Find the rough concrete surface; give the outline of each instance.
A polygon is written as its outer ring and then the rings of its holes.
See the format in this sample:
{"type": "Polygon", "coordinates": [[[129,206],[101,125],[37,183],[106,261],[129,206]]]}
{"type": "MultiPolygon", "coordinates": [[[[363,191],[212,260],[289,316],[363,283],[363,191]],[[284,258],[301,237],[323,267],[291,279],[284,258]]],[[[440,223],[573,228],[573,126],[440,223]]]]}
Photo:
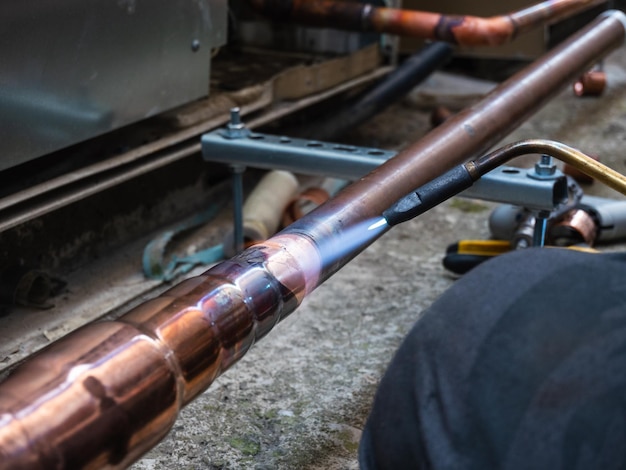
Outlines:
{"type": "MultiPolygon", "coordinates": [[[[134,466],[134,470],[185,468],[206,469],[358,469],[356,454],[360,433],[379,379],[400,341],[423,310],[455,280],[440,264],[447,245],[461,238],[487,238],[490,203],[454,199],[416,219],[393,229],[307,298],[302,306],[258,344],[237,364],[216,381],[210,389],[185,409],[168,437],[134,466]]],[[[622,50],[605,63],[610,85],[602,98],[575,98],[569,88],[505,141],[509,142],[525,138],[547,138],[562,141],[599,157],[601,161],[622,172],[626,166],[623,150],[626,132],[626,52],[622,50]]],[[[428,131],[428,116],[408,100],[395,106],[349,136],[351,142],[366,145],[397,148],[428,131]]],[[[617,198],[621,197],[595,183],[587,192],[617,198]]]]}

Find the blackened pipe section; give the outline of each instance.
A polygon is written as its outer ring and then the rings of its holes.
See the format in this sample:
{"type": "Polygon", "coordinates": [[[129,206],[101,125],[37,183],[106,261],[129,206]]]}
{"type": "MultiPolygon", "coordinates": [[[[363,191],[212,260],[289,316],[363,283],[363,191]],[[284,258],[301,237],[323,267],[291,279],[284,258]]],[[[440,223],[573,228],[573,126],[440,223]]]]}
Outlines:
{"type": "Polygon", "coordinates": [[[379,7],[364,3],[324,0],[248,0],[258,12],[278,20],[313,26],[360,31],[370,31],[444,41],[465,46],[493,46],[508,42],[518,35],[538,26],[564,18],[598,5],[604,4],[607,0],[548,0],[510,14],[485,18],[473,16],[458,16],[427,12],[379,7]]]}
{"type": "Polygon", "coordinates": [[[592,23],[575,37],[492,92],[481,103],[453,117],[418,142],[276,236],[211,269],[204,274],[181,283],[163,295],[136,308],[115,321],[85,326],[23,364],[0,386],[0,468],[117,468],[129,465],[167,433],[182,406],[206,389],[212,381],[246,353],[251,345],[296,308],[305,296],[381,234],[358,228],[376,218],[397,199],[449,169],[485,151],[545,103],[553,95],[624,40],[624,14],[614,13],[592,23]]]}

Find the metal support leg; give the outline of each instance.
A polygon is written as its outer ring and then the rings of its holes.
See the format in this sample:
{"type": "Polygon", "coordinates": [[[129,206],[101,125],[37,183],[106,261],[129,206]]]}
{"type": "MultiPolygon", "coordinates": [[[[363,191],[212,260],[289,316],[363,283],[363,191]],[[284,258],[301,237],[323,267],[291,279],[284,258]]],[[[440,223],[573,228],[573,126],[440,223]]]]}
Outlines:
{"type": "Polygon", "coordinates": [[[245,166],[239,165],[231,165],[232,176],[233,198],[233,222],[234,226],[233,235],[233,247],[235,253],[240,253],[243,249],[244,245],[243,222],[243,174],[246,168],[245,166]]]}

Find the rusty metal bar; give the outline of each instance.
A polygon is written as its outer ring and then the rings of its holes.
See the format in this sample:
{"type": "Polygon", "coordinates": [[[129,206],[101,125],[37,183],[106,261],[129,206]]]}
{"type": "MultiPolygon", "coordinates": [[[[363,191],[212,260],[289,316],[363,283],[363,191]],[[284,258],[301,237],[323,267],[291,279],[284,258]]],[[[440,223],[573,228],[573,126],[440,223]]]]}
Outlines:
{"type": "Polygon", "coordinates": [[[161,296],[143,304],[116,320],[85,326],[57,342],[20,366],[0,386],[0,469],[120,468],[128,465],[163,438],[176,419],[179,409],[207,388],[215,378],[242,357],[254,342],[266,335],[281,319],[293,312],[307,294],[382,234],[363,229],[395,200],[456,165],[486,151],[593,63],[623,42],[625,34],[624,13],[614,12],[597,20],[568,41],[497,88],[479,104],[451,118],[427,136],[273,238],[178,285],[161,296]]]}
{"type": "Polygon", "coordinates": [[[509,14],[486,18],[473,16],[446,15],[438,13],[381,7],[361,3],[330,0],[248,0],[256,11],[277,20],[312,26],[361,31],[368,31],[443,41],[465,46],[490,46],[501,45],[538,26],[557,21],[606,2],[606,0],[549,0],[509,14]]]}

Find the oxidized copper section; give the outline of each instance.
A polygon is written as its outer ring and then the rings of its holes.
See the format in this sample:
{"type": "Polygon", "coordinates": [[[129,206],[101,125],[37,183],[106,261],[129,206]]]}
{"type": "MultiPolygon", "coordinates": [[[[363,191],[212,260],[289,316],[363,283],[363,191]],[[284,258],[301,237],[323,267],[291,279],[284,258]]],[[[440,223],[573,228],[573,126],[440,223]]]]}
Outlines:
{"type": "Polygon", "coordinates": [[[316,246],[306,238],[287,235],[281,235],[251,247],[235,258],[221,263],[200,276],[183,282],[153,301],[140,306],[121,318],[141,331],[150,331],[166,349],[172,351],[182,384],[182,403],[185,404],[207,388],[214,379],[242,357],[254,342],[266,335],[280,319],[295,310],[306,294],[316,287],[322,264],[316,246]]]}
{"type": "Polygon", "coordinates": [[[122,468],[130,464],[167,434],[180,408],[209,386],[212,381],[246,353],[253,344],[300,304],[303,298],[386,231],[367,230],[394,201],[455,166],[486,151],[538,109],[564,86],[624,40],[623,13],[614,13],[596,21],[537,62],[499,86],[480,103],[453,116],[428,135],[275,236],[181,284],[114,321],[85,326],[18,367],[0,386],[0,469],[122,468]]]}
{"type": "Polygon", "coordinates": [[[576,96],[600,96],[606,87],[606,76],[605,72],[597,70],[599,71],[589,71],[582,75],[573,85],[573,89],[576,96]]]}
{"type": "Polygon", "coordinates": [[[595,6],[603,4],[606,0],[549,0],[510,14],[486,18],[471,16],[444,15],[437,13],[379,7],[363,3],[324,0],[249,0],[250,4],[259,12],[278,20],[314,26],[361,31],[369,31],[444,41],[465,46],[494,46],[509,42],[517,35],[539,26],[562,19],[595,6]]]}

